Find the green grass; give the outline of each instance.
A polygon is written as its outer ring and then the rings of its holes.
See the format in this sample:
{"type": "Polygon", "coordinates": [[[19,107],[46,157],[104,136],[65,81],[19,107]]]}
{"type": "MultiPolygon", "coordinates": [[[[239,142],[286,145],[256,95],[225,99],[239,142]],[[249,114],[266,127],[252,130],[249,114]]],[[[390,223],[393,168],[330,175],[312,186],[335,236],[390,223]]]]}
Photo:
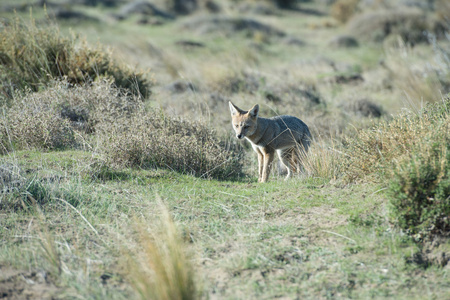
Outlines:
{"type": "Polygon", "coordinates": [[[42,216],[32,207],[7,206],[25,191],[0,195],[2,204],[1,235],[5,237],[0,248],[0,265],[21,269],[33,268],[49,272],[51,280],[68,296],[75,295],[91,298],[113,295],[115,299],[123,299],[133,294],[126,272],[121,266],[124,262],[121,253],[134,244],[136,217],[146,221],[138,226],[152,228],[158,224],[153,221],[160,208],[157,199],[160,198],[171,214],[188,248],[193,254],[191,260],[204,292],[222,298],[271,298],[283,295],[290,298],[394,298],[399,299],[444,297],[449,291],[447,271],[432,264],[425,268],[411,259],[421,250],[411,239],[391,227],[382,216],[386,214],[384,191],[374,184],[355,185],[344,189],[320,179],[294,179],[287,182],[274,176],[269,184],[259,185],[252,178],[238,181],[205,180],[164,170],[123,170],[104,176],[89,176],[90,155],[77,151],[43,153],[28,151],[15,153],[14,157],[2,157],[1,163],[11,162],[30,171],[24,177],[44,178],[49,174],[67,174],[59,184],[45,183],[51,194],[48,202],[39,203],[42,216]],[[54,240],[56,252],[61,262],[62,270],[59,275],[43,250],[42,241],[46,227],[54,240]],[[69,200],[70,195],[77,195],[78,202],[73,207],[58,199],[69,200]]]}

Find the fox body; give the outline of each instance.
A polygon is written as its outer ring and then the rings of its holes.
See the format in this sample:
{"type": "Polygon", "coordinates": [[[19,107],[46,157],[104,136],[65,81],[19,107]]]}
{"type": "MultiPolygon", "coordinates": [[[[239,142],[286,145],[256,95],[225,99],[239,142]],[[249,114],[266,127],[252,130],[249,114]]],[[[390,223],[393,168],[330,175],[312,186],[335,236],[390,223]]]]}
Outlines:
{"type": "Polygon", "coordinates": [[[271,118],[263,118],[258,116],[259,112],[259,107],[257,104],[247,112],[235,106],[232,102],[229,102],[232,120],[232,124],[238,139],[245,138],[250,141],[254,150],[258,156],[258,160],[259,182],[266,182],[269,176],[271,166],[276,152],[279,156],[280,160],[287,168],[287,180],[291,175],[295,168],[299,171],[301,156],[305,154],[310,145],[311,135],[307,125],[299,119],[293,116],[282,115],[271,118]]]}

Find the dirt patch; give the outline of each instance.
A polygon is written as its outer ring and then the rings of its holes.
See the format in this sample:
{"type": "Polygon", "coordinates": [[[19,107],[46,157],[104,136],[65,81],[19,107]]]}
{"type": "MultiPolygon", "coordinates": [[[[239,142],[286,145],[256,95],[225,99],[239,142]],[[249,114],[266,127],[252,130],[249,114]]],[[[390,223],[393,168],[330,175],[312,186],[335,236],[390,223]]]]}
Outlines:
{"type": "Polygon", "coordinates": [[[51,282],[45,271],[29,271],[17,270],[7,267],[0,267],[0,299],[56,299],[56,296],[61,290],[51,282]]]}

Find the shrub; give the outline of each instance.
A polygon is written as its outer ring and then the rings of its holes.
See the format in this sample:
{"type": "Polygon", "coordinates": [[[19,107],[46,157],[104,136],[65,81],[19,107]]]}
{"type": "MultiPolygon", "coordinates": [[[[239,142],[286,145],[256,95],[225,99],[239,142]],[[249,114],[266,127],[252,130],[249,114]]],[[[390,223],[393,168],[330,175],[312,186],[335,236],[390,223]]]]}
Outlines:
{"type": "Polygon", "coordinates": [[[0,154],[5,153],[14,149],[23,149],[30,148],[54,150],[62,150],[76,146],[76,138],[69,121],[55,115],[52,110],[48,110],[44,105],[36,107],[29,105],[27,106],[17,106],[9,111],[7,117],[0,119],[0,154]]]}
{"type": "Polygon", "coordinates": [[[150,95],[150,83],[142,73],[137,73],[114,62],[109,52],[105,52],[100,46],[89,48],[86,42],[81,40],[77,37],[65,38],[61,36],[57,27],[51,25],[38,28],[33,22],[28,25],[16,19],[12,24],[3,26],[0,32],[0,86],[0,105],[4,102],[10,102],[15,91],[27,88],[33,91],[37,91],[54,79],[64,78],[69,82],[77,85],[84,84],[102,76],[111,77],[116,86],[127,89],[134,94],[150,95]]]}
{"type": "Polygon", "coordinates": [[[361,130],[356,138],[348,140],[348,158],[344,173],[348,180],[360,180],[369,175],[376,175],[379,181],[385,182],[389,188],[391,212],[391,217],[394,224],[419,238],[439,234],[449,235],[450,226],[450,98],[448,97],[440,103],[430,104],[416,114],[409,112],[402,115],[389,122],[383,122],[369,130],[361,130]]]}
{"type": "MultiPolygon", "coordinates": [[[[433,142],[429,147],[423,147],[422,151],[415,151],[400,161],[393,170],[393,175],[389,187],[391,197],[390,201],[391,211],[391,217],[398,226],[403,229],[421,239],[421,238],[436,234],[447,235],[450,233],[450,138],[447,133],[446,143],[433,142]]],[[[450,126],[448,126],[442,129],[450,130],[450,126]]],[[[436,140],[440,139],[436,136],[436,140]]]]}
{"type": "Polygon", "coordinates": [[[102,123],[96,129],[102,133],[104,144],[104,154],[110,164],[131,167],[154,168],[168,168],[183,173],[202,177],[227,178],[240,175],[242,167],[237,158],[238,147],[216,137],[215,132],[200,122],[194,122],[168,117],[161,112],[155,111],[147,112],[141,111],[128,118],[118,118],[112,124],[102,123]]]}
{"type": "Polygon", "coordinates": [[[35,93],[28,91],[23,96],[15,95],[12,106],[0,119],[0,154],[8,151],[32,148],[48,150],[60,150],[80,146],[82,136],[94,133],[96,124],[103,122],[109,122],[118,115],[126,116],[130,112],[136,110],[142,103],[141,99],[136,96],[128,95],[112,85],[111,81],[104,80],[94,82],[88,86],[74,86],[66,81],[57,81],[51,82],[46,90],[35,93]]]}

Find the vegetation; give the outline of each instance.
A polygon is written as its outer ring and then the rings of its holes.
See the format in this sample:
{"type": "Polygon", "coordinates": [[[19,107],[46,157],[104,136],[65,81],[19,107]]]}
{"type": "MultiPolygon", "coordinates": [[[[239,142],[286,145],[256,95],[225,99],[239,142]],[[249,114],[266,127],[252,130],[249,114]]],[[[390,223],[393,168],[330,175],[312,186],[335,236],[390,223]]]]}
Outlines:
{"type": "Polygon", "coordinates": [[[444,299],[449,294],[448,275],[450,251],[450,196],[449,42],[444,23],[446,1],[435,1],[435,6],[398,1],[312,1],[91,1],[70,4],[54,1],[43,10],[40,5],[9,1],[0,7],[0,99],[0,263],[0,295],[11,298],[62,299],[184,299],[347,298],[444,299]],[[300,174],[285,182],[282,167],[275,166],[268,184],[256,184],[257,159],[248,143],[241,143],[233,137],[228,107],[229,100],[245,108],[259,102],[262,117],[286,114],[298,116],[309,126],[314,138],[300,174]],[[29,21],[29,7],[33,8],[33,21],[29,21]]]}
{"type": "Polygon", "coordinates": [[[28,89],[36,91],[46,86],[50,81],[63,78],[72,84],[84,84],[95,80],[100,77],[112,77],[115,85],[127,89],[131,92],[136,94],[150,95],[150,81],[145,78],[144,74],[131,71],[128,67],[120,66],[112,60],[111,55],[99,46],[95,48],[89,47],[85,41],[81,40],[76,36],[66,37],[61,36],[57,26],[52,25],[44,26],[37,26],[34,21],[30,24],[23,23],[15,17],[10,24],[5,25],[0,33],[1,42],[0,47],[0,71],[1,75],[0,82],[0,102],[9,102],[15,93],[28,89]]]}

